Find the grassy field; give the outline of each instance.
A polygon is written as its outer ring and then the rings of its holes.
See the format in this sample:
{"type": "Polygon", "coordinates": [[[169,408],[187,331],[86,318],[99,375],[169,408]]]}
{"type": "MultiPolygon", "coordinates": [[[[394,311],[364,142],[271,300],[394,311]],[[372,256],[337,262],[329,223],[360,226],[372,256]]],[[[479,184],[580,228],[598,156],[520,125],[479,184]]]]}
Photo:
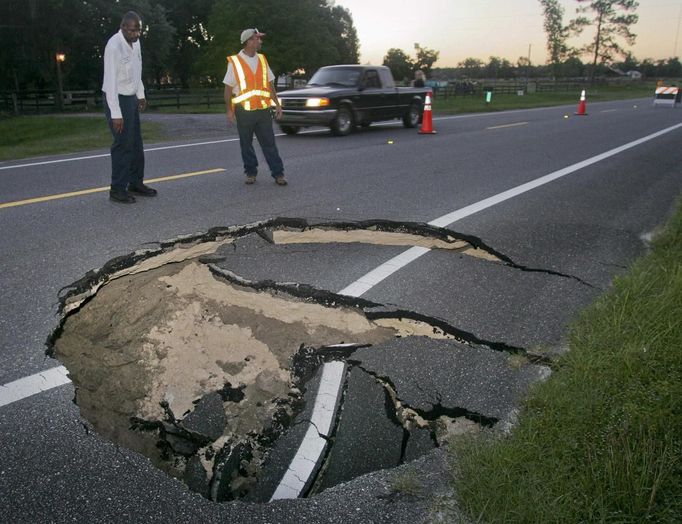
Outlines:
{"type": "MultiPolygon", "coordinates": [[[[580,96],[580,89],[573,92],[534,93],[521,96],[515,95],[497,95],[493,94],[491,103],[487,105],[483,96],[450,97],[446,98],[436,97],[433,103],[433,110],[435,114],[446,114],[496,111],[573,104],[577,107],[580,96]]],[[[649,97],[653,100],[655,85],[645,85],[611,87],[605,86],[588,89],[586,94],[588,109],[591,102],[649,97]]]]}
{"type": "Polygon", "coordinates": [[[455,490],[462,506],[476,521],[534,523],[557,522],[682,522],[682,205],[663,233],[654,239],[651,253],[635,263],[625,275],[615,280],[611,289],[586,310],[570,332],[570,351],[558,361],[554,374],[532,391],[523,409],[517,426],[510,437],[467,437],[452,446],[457,461],[455,490]]]}
{"type": "MultiPolygon", "coordinates": [[[[435,114],[444,114],[482,112],[486,112],[572,104],[577,106],[580,95],[580,89],[573,92],[567,92],[563,91],[547,93],[535,93],[522,96],[515,95],[493,95],[492,103],[486,104],[483,95],[462,96],[445,98],[441,97],[436,97],[433,102],[433,110],[435,114]]],[[[600,86],[587,90],[587,103],[591,102],[648,97],[653,98],[655,87],[654,83],[628,86],[600,86]]],[[[178,108],[174,106],[168,107],[154,107],[153,100],[150,104],[150,110],[161,113],[224,113],[225,109],[224,104],[219,103],[214,99],[209,108],[205,103],[182,106],[178,108]]]]}
{"type": "MultiPolygon", "coordinates": [[[[0,118],[0,160],[6,160],[103,148],[111,145],[112,139],[104,117],[40,116],[21,116],[21,117],[0,118]]],[[[154,141],[163,138],[160,126],[152,123],[142,122],[143,140],[154,141]]]]}

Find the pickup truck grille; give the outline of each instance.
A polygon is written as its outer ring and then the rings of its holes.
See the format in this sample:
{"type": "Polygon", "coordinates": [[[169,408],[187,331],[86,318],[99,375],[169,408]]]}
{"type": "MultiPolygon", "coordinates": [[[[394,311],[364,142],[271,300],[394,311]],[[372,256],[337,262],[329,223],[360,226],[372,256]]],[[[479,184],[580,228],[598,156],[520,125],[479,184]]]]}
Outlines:
{"type": "Polygon", "coordinates": [[[306,103],[306,98],[280,98],[283,108],[304,108],[306,103]]]}

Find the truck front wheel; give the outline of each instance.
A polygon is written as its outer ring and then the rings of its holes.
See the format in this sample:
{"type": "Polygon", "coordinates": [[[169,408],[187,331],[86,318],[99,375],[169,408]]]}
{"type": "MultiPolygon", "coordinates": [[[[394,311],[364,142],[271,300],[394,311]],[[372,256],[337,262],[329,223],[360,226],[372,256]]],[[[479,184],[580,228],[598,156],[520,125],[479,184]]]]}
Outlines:
{"type": "Polygon", "coordinates": [[[420,107],[416,102],[410,105],[408,110],[403,117],[403,121],[404,127],[409,128],[413,128],[417,126],[419,122],[420,118],[420,107]]]}
{"type": "Polygon", "coordinates": [[[343,106],[338,109],[336,116],[332,122],[331,127],[332,133],[337,136],[345,136],[350,134],[355,125],[353,113],[350,108],[343,106]]]}

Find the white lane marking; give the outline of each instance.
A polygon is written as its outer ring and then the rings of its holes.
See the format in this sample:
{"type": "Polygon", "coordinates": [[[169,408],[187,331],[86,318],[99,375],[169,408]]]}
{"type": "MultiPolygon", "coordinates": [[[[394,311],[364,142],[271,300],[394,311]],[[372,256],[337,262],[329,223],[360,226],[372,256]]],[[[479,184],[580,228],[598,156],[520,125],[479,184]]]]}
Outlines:
{"type": "MultiPolygon", "coordinates": [[[[473,113],[461,115],[455,115],[436,117],[432,119],[436,121],[488,117],[498,116],[523,112],[531,112],[552,110],[564,107],[574,107],[566,105],[564,106],[555,106],[501,111],[497,112],[483,113],[473,113]]],[[[78,157],[52,160],[5,166],[0,166],[0,170],[7,170],[11,169],[67,162],[109,157],[109,153],[78,157]]],[[[145,152],[161,151],[164,150],[182,148],[217,144],[238,141],[238,138],[216,140],[176,145],[170,146],[163,146],[145,149],[145,152]]],[[[298,134],[307,134],[328,132],[329,130],[327,128],[302,131],[298,134]]],[[[373,123],[374,126],[379,126],[396,125],[395,121],[381,122],[373,123]]],[[[274,136],[286,136],[286,133],[278,133],[274,136]]]]}
{"type": "Polygon", "coordinates": [[[324,437],[330,436],[345,376],[346,366],[344,362],[335,361],[324,364],[321,381],[317,393],[308,429],[298,449],[270,500],[298,498],[308,486],[322,458],[323,453],[327,445],[327,441],[324,437]]]}
{"type": "Polygon", "coordinates": [[[429,225],[444,227],[466,217],[541,186],[611,157],[673,131],[682,127],[681,123],[651,134],[582,161],[508,190],[448,214],[442,216],[430,222],[429,225]]]}
{"type": "MultiPolygon", "coordinates": [[[[51,160],[6,166],[1,166],[0,170],[29,167],[54,164],[75,161],[88,160],[93,159],[110,157],[109,153],[102,154],[51,160]]],[[[183,144],[171,146],[164,146],[153,148],[144,149],[145,152],[150,152],[163,150],[215,144],[237,141],[238,137],[233,139],[227,139],[195,143],[183,144]]]]}
{"type": "Polygon", "coordinates": [[[484,129],[489,130],[501,129],[505,128],[521,126],[527,125],[530,123],[528,122],[516,122],[518,123],[513,123],[494,126],[487,127],[484,129]]]}
{"type": "MultiPolygon", "coordinates": [[[[558,179],[584,168],[682,127],[682,123],[675,125],[633,141],[529,182],[515,187],[508,190],[432,220],[427,224],[438,227],[445,227],[457,221],[558,179]]],[[[418,248],[413,247],[363,276],[339,292],[341,294],[358,298],[385,278],[418,258],[430,250],[423,248],[418,248]],[[378,271],[388,264],[391,264],[391,271],[378,271]],[[424,252],[414,251],[420,249],[424,252]]]]}
{"type": "MultiPolygon", "coordinates": [[[[110,153],[101,154],[78,157],[59,159],[6,166],[1,166],[0,170],[7,170],[11,169],[37,166],[68,162],[110,157],[110,153]]],[[[199,142],[166,146],[155,147],[144,149],[145,153],[159,151],[199,146],[219,144],[238,141],[240,138],[231,138],[212,141],[199,142]]],[[[308,134],[313,133],[328,132],[327,128],[300,132],[299,134],[308,134]]],[[[274,136],[286,136],[286,133],[279,133],[274,136]]]]}
{"type": "MultiPolygon", "coordinates": [[[[488,198],[433,220],[428,224],[439,227],[445,227],[461,219],[469,216],[538,187],[641,144],[673,131],[682,127],[682,123],[667,128],[567,167],[488,198]]],[[[427,248],[411,248],[390,260],[377,269],[387,266],[383,271],[376,273],[371,271],[338,293],[357,297],[365,293],[375,285],[388,276],[424,254],[413,250],[427,248]]],[[[0,385],[0,406],[2,406],[59,385],[42,388],[32,388],[22,389],[22,396],[14,397],[7,392],[10,385],[26,380],[28,384],[32,384],[35,378],[60,368],[53,368],[45,372],[27,377],[6,385],[0,385]]]]}
{"type": "Polygon", "coordinates": [[[59,366],[47,370],[0,386],[0,407],[4,406],[36,394],[71,382],[67,375],[67,369],[63,366],[59,366]]]}
{"type": "Polygon", "coordinates": [[[602,110],[599,112],[603,113],[614,112],[621,110],[619,109],[607,109],[606,110],[602,110]]]}

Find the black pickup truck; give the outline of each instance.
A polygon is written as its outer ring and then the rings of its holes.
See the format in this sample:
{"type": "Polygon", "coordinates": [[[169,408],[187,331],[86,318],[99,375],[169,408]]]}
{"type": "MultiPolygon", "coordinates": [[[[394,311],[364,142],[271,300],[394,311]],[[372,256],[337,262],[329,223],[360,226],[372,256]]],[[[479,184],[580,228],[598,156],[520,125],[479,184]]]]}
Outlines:
{"type": "Polygon", "coordinates": [[[390,69],[384,66],[336,65],[320,68],[312,77],[305,87],[300,89],[283,91],[278,94],[283,110],[283,115],[278,122],[282,131],[288,134],[295,134],[303,127],[318,125],[329,127],[334,135],[342,136],[347,135],[357,126],[368,127],[372,122],[396,119],[402,119],[405,128],[418,126],[422,115],[425,99],[428,89],[422,88],[396,87],[390,69]]]}

